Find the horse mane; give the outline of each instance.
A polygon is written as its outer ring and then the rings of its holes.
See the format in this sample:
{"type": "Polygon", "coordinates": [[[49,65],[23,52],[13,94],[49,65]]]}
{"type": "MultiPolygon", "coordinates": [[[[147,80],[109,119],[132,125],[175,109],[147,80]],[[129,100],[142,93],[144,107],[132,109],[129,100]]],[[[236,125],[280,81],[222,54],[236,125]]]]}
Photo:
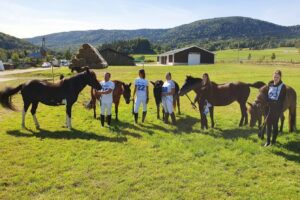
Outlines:
{"type": "Polygon", "coordinates": [[[192,83],[202,82],[202,79],[197,77],[189,76],[187,76],[186,81],[190,80],[192,83]]]}

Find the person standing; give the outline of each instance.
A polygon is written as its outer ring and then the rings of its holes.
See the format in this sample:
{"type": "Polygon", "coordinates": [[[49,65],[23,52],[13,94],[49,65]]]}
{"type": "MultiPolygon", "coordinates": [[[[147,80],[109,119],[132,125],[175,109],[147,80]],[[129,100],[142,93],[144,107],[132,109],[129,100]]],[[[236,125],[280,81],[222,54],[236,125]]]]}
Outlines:
{"type": "Polygon", "coordinates": [[[271,134],[273,131],[272,144],[275,144],[276,142],[277,137],[278,133],[278,124],[280,115],[282,114],[284,101],[286,96],[286,87],[281,78],[283,73],[279,70],[278,70],[274,72],[273,76],[273,80],[269,82],[268,87],[268,94],[267,92],[266,97],[268,104],[268,108],[266,112],[267,114],[266,120],[267,126],[267,141],[265,145],[265,146],[269,146],[271,143],[271,134]]]}
{"type": "Polygon", "coordinates": [[[176,120],[175,115],[173,109],[173,96],[175,93],[175,84],[172,79],[171,74],[169,71],[166,75],[166,80],[163,85],[162,88],[162,103],[165,115],[164,122],[167,123],[168,123],[169,114],[171,116],[172,124],[176,124],[176,120]]]}
{"type": "Polygon", "coordinates": [[[146,76],[145,71],[146,70],[142,69],[140,70],[139,71],[139,79],[138,77],[135,81],[135,86],[134,90],[133,97],[135,97],[134,106],[134,120],[137,125],[138,121],[138,113],[140,105],[142,104],[143,106],[142,122],[144,123],[146,117],[147,111],[147,106],[149,99],[149,95],[148,82],[145,78],[146,76]]]}
{"type": "Polygon", "coordinates": [[[102,89],[99,91],[98,92],[101,96],[100,95],[100,99],[101,117],[100,115],[101,126],[104,127],[105,118],[105,114],[107,118],[107,123],[109,127],[111,123],[111,112],[113,100],[113,91],[115,87],[114,83],[111,80],[110,82],[111,74],[107,72],[104,75],[104,80],[100,82],[102,89]]]}

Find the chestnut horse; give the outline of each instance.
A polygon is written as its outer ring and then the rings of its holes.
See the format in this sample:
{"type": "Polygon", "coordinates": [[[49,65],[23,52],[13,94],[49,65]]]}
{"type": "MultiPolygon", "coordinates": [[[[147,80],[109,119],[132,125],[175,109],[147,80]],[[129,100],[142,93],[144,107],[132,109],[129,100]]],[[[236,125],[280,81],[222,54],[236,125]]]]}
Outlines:
{"type": "MultiPolygon", "coordinates": [[[[258,126],[260,131],[259,133],[259,137],[263,139],[265,130],[265,122],[263,126],[262,125],[262,116],[267,117],[268,113],[268,103],[266,98],[268,91],[268,86],[266,85],[260,89],[260,92],[253,103],[248,102],[249,106],[250,106],[248,110],[250,115],[250,126],[253,127],[255,126],[256,122],[258,122],[258,126]]],[[[292,87],[288,86],[286,86],[286,96],[283,104],[283,108],[281,116],[280,132],[283,132],[283,126],[285,118],[283,113],[288,109],[289,111],[289,132],[292,132],[296,130],[296,120],[297,96],[296,92],[292,87]]]]}
{"type": "MultiPolygon", "coordinates": [[[[162,99],[161,95],[162,91],[162,87],[164,82],[162,80],[158,80],[154,82],[153,81],[149,81],[152,83],[153,87],[153,92],[157,109],[157,119],[160,119],[160,104],[162,103],[162,99]]],[[[173,81],[175,85],[175,92],[173,96],[173,106],[175,111],[176,109],[176,104],[178,109],[178,114],[180,114],[180,99],[178,94],[179,90],[179,86],[177,82],[173,81]]],[[[163,109],[162,108],[163,120],[164,118],[164,114],[165,114],[163,109]]]]}
{"type": "MultiPolygon", "coordinates": [[[[128,104],[130,103],[131,95],[131,88],[130,90],[131,83],[127,84],[124,83],[124,82],[116,80],[113,80],[115,81],[111,81],[115,84],[115,87],[113,91],[113,102],[115,105],[115,110],[116,118],[114,119],[118,120],[118,109],[120,101],[121,96],[122,94],[124,98],[127,105],[128,104]]],[[[91,99],[87,106],[87,108],[92,108],[94,112],[94,118],[96,118],[96,100],[100,100],[100,96],[95,89],[91,88],[91,99]]]]}
{"type": "Polygon", "coordinates": [[[62,103],[65,99],[66,103],[66,124],[67,128],[71,129],[71,112],[73,104],[77,101],[79,93],[88,85],[100,91],[101,86],[97,80],[95,73],[86,68],[84,72],[78,74],[70,78],[63,79],[58,83],[51,83],[44,81],[36,80],[32,80],[26,83],[22,84],[15,88],[7,88],[3,91],[0,92],[0,102],[3,107],[15,110],[11,102],[11,96],[16,95],[20,90],[22,96],[24,105],[23,109],[22,118],[22,127],[25,128],[25,116],[28,109],[31,104],[31,113],[33,117],[36,128],[39,128],[40,126],[36,117],[36,110],[40,102],[46,105],[52,106],[56,106],[63,105],[62,103]]]}
{"type": "Polygon", "coordinates": [[[239,103],[241,112],[241,117],[240,121],[239,126],[242,126],[248,124],[248,119],[246,103],[248,98],[250,94],[250,87],[259,88],[266,84],[259,81],[252,84],[240,82],[234,82],[222,84],[216,84],[215,82],[211,82],[211,87],[210,91],[203,89],[202,82],[202,78],[195,78],[191,76],[187,76],[184,84],[180,90],[178,95],[182,96],[186,94],[192,90],[197,94],[198,99],[196,99],[198,103],[199,107],[201,122],[201,129],[208,128],[206,114],[205,116],[204,111],[205,99],[213,106],[209,107],[211,122],[211,127],[214,128],[214,106],[226,106],[236,101],[239,103]]]}

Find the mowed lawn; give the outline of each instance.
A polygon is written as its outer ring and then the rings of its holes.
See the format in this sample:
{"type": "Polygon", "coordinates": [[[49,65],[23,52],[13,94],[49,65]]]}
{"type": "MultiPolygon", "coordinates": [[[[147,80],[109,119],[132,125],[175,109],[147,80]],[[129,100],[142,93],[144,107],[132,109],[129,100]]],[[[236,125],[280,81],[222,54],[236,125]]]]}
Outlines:
{"type": "MultiPolygon", "coordinates": [[[[70,131],[62,127],[65,122],[65,107],[49,107],[39,104],[37,115],[42,130],[36,130],[30,113],[28,111],[26,124],[29,130],[21,130],[21,112],[14,112],[0,109],[0,199],[273,199],[300,199],[300,133],[287,133],[287,120],[285,124],[284,134],[279,136],[277,145],[265,148],[264,142],[257,138],[257,130],[248,127],[238,128],[240,116],[239,105],[234,103],[226,107],[216,107],[215,112],[216,128],[205,131],[200,130],[199,113],[193,109],[185,96],[181,98],[181,115],[177,116],[178,122],[177,127],[165,124],[156,118],[156,111],[151,85],[150,88],[150,99],[146,123],[133,126],[132,105],[126,105],[123,98],[120,105],[119,122],[113,121],[112,128],[100,128],[100,121],[94,119],[91,111],[85,109],[83,104],[89,100],[90,88],[86,87],[73,108],[72,122],[74,130],[70,131]]],[[[242,81],[251,83],[260,80],[267,82],[271,79],[274,69],[283,70],[283,79],[285,83],[295,88],[299,99],[300,89],[300,66],[284,66],[232,64],[216,64],[218,65],[149,67],[145,67],[147,80],[163,79],[166,72],[171,71],[175,80],[182,86],[186,75],[200,76],[205,72],[209,73],[212,80],[221,83],[232,81],[242,81]]],[[[132,83],[137,76],[139,67],[110,67],[104,70],[96,70],[99,80],[105,71],[112,72],[112,78],[132,83]]],[[[17,81],[1,83],[0,89],[6,86],[15,86],[23,81],[21,77],[30,76],[45,79],[51,77],[51,70],[21,75],[17,81]]],[[[22,109],[21,98],[19,94],[13,98],[18,110],[22,109]]],[[[60,73],[71,75],[67,69],[55,69],[56,81],[60,73]]],[[[257,89],[252,89],[249,101],[253,101],[258,93],[257,89]]],[[[297,122],[299,127],[300,115],[298,105],[297,122]]],[[[190,97],[196,96],[191,92],[190,97]]],[[[99,114],[99,105],[96,112],[99,114]]]]}

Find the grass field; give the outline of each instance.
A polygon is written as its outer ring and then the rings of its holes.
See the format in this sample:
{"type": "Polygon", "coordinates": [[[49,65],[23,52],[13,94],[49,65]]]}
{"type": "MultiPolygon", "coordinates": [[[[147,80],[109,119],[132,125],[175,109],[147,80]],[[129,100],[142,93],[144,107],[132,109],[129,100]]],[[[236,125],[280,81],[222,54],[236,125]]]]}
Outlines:
{"type": "MultiPolygon", "coordinates": [[[[216,58],[215,58],[217,63],[234,63],[242,61],[245,62],[253,62],[255,63],[259,62],[263,63],[270,62],[276,63],[280,62],[287,63],[299,63],[300,61],[300,54],[299,49],[293,48],[288,48],[284,48],[266,49],[262,50],[258,50],[240,49],[239,51],[236,49],[232,49],[226,50],[216,51],[216,58]],[[271,57],[273,53],[274,53],[276,57],[272,61],[271,57]],[[249,54],[251,54],[251,58],[250,59],[248,58],[249,54]]],[[[145,56],[145,60],[150,60],[154,62],[156,62],[157,58],[156,55],[151,55],[147,54],[149,55],[143,55],[145,56]]],[[[133,55],[134,58],[137,58],[143,56],[141,55],[133,55]]]]}
{"type": "MultiPolygon", "coordinates": [[[[42,130],[36,130],[31,115],[27,114],[26,123],[29,130],[21,130],[21,113],[8,111],[0,107],[0,199],[273,199],[299,199],[300,191],[300,133],[287,133],[287,122],[285,123],[284,134],[279,136],[277,145],[267,148],[263,147],[264,142],[257,138],[257,130],[248,127],[238,128],[240,116],[239,107],[236,102],[229,106],[215,108],[216,128],[205,131],[200,131],[199,113],[193,110],[185,97],[181,98],[182,115],[177,115],[178,123],[177,127],[166,125],[161,121],[156,119],[156,112],[151,86],[150,99],[146,123],[134,126],[131,105],[126,105],[122,98],[119,114],[120,123],[113,121],[112,128],[100,128],[100,121],[93,119],[92,112],[85,109],[82,104],[89,100],[89,90],[88,86],[81,94],[78,101],[73,108],[73,131],[62,128],[65,120],[65,107],[50,107],[39,105],[37,114],[42,130]]],[[[186,75],[200,76],[203,72],[208,72],[212,80],[220,83],[239,80],[251,83],[258,80],[267,82],[275,69],[282,69],[284,83],[293,86],[300,95],[300,67],[291,66],[252,65],[240,64],[215,64],[217,65],[145,67],[148,80],[163,79],[166,72],[171,71],[175,80],[182,85],[186,75]]],[[[132,82],[137,75],[138,67],[110,67],[106,69],[112,73],[112,78],[132,82]]],[[[50,71],[29,73],[23,76],[47,78],[51,77],[50,71]]],[[[6,86],[15,86],[24,80],[20,79],[16,81],[1,83],[0,89],[6,86]]],[[[68,69],[55,69],[56,80],[61,73],[70,76],[68,69]]],[[[21,98],[19,94],[12,99],[21,111],[21,98]]],[[[252,88],[249,101],[253,101],[258,92],[252,88]]],[[[104,71],[97,70],[98,79],[102,77],[104,71]]],[[[298,105],[297,122],[299,126],[300,113],[298,105]]]]}

